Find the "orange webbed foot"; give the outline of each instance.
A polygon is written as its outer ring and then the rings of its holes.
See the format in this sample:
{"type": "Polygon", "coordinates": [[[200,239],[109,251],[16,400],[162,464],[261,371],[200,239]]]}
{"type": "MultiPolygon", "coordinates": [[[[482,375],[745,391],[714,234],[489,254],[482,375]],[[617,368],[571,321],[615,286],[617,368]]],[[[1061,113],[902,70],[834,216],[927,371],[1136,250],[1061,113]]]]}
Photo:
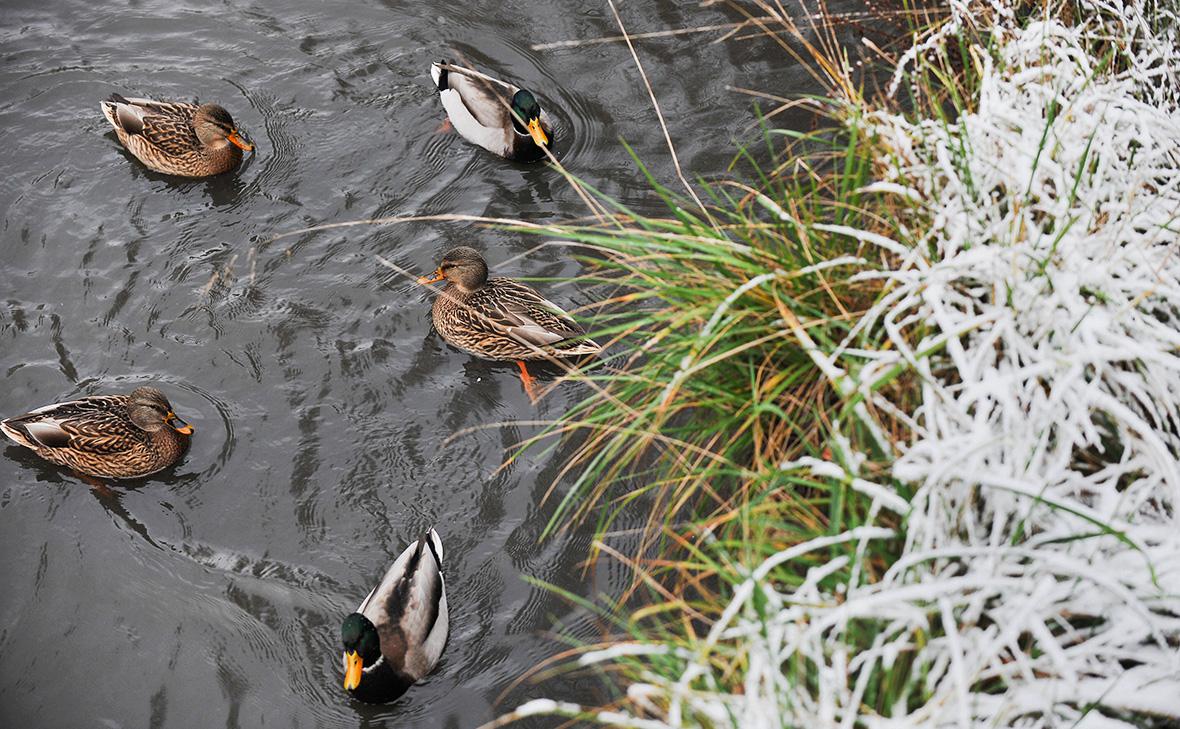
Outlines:
{"type": "Polygon", "coordinates": [[[538,400],[536,385],[536,381],[528,372],[526,364],[523,360],[518,360],[517,363],[520,370],[521,379],[526,393],[533,404],[536,404],[538,400]]]}

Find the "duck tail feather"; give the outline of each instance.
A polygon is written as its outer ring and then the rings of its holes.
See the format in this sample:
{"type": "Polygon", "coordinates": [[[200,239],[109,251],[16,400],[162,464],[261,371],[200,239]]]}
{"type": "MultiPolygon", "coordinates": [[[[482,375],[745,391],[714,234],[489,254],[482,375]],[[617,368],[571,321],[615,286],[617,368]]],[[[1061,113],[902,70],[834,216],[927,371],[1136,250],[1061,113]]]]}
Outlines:
{"type": "Polygon", "coordinates": [[[601,353],[603,347],[592,339],[583,337],[576,340],[563,342],[559,344],[559,356],[568,357],[588,355],[595,355],[601,353]]]}
{"type": "Polygon", "coordinates": [[[11,418],[6,420],[0,421],[0,431],[14,442],[26,447],[32,447],[32,444],[26,436],[19,422],[19,418],[11,418]]]}
{"type": "Polygon", "coordinates": [[[448,77],[450,73],[443,67],[449,63],[445,60],[441,60],[431,65],[431,76],[437,88],[440,92],[449,89],[448,77]]]}
{"type": "Polygon", "coordinates": [[[426,532],[423,536],[420,541],[426,544],[433,556],[436,563],[441,571],[443,550],[440,536],[432,526],[426,532]]]}

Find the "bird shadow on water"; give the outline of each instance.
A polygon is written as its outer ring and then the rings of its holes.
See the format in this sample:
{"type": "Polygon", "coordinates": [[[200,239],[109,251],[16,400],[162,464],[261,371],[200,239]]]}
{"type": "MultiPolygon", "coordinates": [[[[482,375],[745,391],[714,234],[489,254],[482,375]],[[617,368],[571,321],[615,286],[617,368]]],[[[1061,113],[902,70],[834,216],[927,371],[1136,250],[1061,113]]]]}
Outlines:
{"type": "Polygon", "coordinates": [[[59,486],[65,489],[85,487],[112,520],[116,527],[137,537],[158,550],[176,551],[176,549],[153,538],[145,525],[124,506],[123,499],[127,493],[140,491],[156,484],[161,484],[170,490],[197,477],[190,474],[177,474],[175,466],[143,478],[116,481],[91,477],[48,463],[21,446],[11,445],[5,449],[4,456],[17,463],[34,474],[34,478],[38,483],[59,486]]]}
{"type": "Polygon", "coordinates": [[[136,518],[122,503],[123,494],[128,488],[133,489],[137,487],[119,486],[117,490],[99,482],[97,485],[91,485],[90,492],[116,524],[117,528],[123,528],[135,534],[152,547],[162,551],[167,548],[152,538],[145,525],[136,518]]]}

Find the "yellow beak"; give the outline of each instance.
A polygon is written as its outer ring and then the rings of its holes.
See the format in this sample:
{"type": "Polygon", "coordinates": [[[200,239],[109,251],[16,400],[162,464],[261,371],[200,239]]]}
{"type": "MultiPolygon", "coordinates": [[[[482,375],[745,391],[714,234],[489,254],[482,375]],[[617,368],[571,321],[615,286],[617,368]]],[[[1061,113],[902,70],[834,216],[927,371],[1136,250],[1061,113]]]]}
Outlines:
{"type": "Polygon", "coordinates": [[[418,278],[417,281],[420,284],[432,284],[446,279],[441,267],[432,274],[428,276],[423,276],[418,278]]]}
{"type": "Polygon", "coordinates": [[[344,683],[344,689],[348,691],[356,690],[362,680],[363,661],[356,651],[352,651],[344,654],[344,658],[346,669],[346,673],[344,683]]]}
{"type": "Polygon", "coordinates": [[[542,128],[539,118],[534,118],[528,122],[527,128],[531,137],[540,146],[546,146],[550,143],[548,137],[542,128]]]}
{"type": "Polygon", "coordinates": [[[186,435],[192,435],[195,429],[190,425],[171,412],[166,415],[166,421],[176,432],[186,435]]]}
{"type": "Polygon", "coordinates": [[[235,128],[227,137],[228,141],[245,151],[253,151],[254,145],[248,142],[239,133],[235,128]]]}

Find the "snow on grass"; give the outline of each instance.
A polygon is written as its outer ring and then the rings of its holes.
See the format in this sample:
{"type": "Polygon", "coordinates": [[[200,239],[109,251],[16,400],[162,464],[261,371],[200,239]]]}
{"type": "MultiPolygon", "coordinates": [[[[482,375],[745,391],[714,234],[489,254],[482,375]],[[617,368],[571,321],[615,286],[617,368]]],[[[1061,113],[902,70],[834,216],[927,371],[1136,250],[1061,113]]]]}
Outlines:
{"type": "Polygon", "coordinates": [[[919,375],[922,395],[913,439],[893,466],[895,478],[920,485],[907,523],[905,555],[880,584],[946,584],[946,568],[974,587],[938,597],[944,635],[918,654],[934,696],[915,714],[936,725],[1060,726],[1086,718],[1095,727],[1125,711],[1180,717],[1180,530],[1176,512],[1180,494],[1180,108],[1177,103],[1177,17],[1156,6],[1151,24],[1144,3],[1085,4],[1087,19],[1073,28],[1049,18],[1006,30],[997,54],[972,53],[982,63],[982,82],[976,107],[950,124],[875,114],[870,126],[885,139],[887,180],[917,193],[928,228],[904,263],[888,273],[892,291],[868,316],[885,323],[897,352],[860,370],[862,382],[901,361],[919,375]],[[938,336],[946,339],[938,355],[920,356],[938,336]],[[1116,47],[1103,58],[1093,54],[1106,40],[1116,47]]]}
{"type": "MultiPolygon", "coordinates": [[[[934,623],[939,628],[914,655],[911,675],[922,675],[927,698],[914,708],[894,707],[889,721],[864,712],[846,686],[832,718],[866,725],[999,726],[1123,726],[1118,717],[1128,712],[1180,718],[1180,497],[1180,61],[1176,15],[1152,3],[1082,3],[1084,20],[1070,27],[1050,17],[1015,26],[1011,13],[996,13],[996,52],[970,51],[982,79],[976,102],[951,123],[873,112],[867,126],[884,141],[879,190],[916,203],[910,229],[925,232],[887,276],[889,293],[865,317],[863,329],[880,323],[892,345],[856,373],[863,386],[901,365],[917,374],[922,402],[908,418],[915,431],[892,468],[897,480],[919,485],[907,522],[905,553],[878,584],[848,587],[849,599],[835,612],[854,613],[857,603],[872,598],[915,609],[913,623],[886,623],[887,646],[916,648],[934,623]],[[917,600],[898,596],[924,588],[930,591],[917,600]]],[[[888,407],[882,397],[862,386],[868,398],[888,407]]],[[[832,364],[853,358],[829,354],[832,364]]]]}
{"type": "MultiPolygon", "coordinates": [[[[784,465],[784,470],[844,482],[872,502],[870,521],[820,544],[806,543],[739,570],[731,601],[706,636],[670,651],[621,647],[584,656],[582,664],[627,662],[634,677],[622,709],[565,708],[597,723],[652,727],[1058,727],[1128,727],[1154,716],[1180,720],[1180,242],[1180,18],[1167,2],[1085,0],[1074,4],[1070,25],[1048,14],[1020,20],[1011,2],[950,2],[951,19],[904,54],[897,78],[913,80],[931,52],[970,26],[993,44],[969,48],[979,90],[953,119],[918,120],[871,109],[856,122],[880,141],[879,178],[861,191],[896,200],[912,240],[905,243],[845,226],[812,226],[892,251],[892,267],[862,274],[888,280],[886,291],[853,332],[884,331],[889,342],[875,351],[848,346],[825,352],[794,322],[786,322],[825,375],[845,396],[855,393],[912,429],[892,467],[892,477],[917,489],[906,504],[888,483],[874,483],[855,473],[863,456],[844,452],[840,466],[810,458],[784,465]],[[851,545],[791,589],[773,580],[774,565],[836,542],[851,545]],[[882,515],[903,520],[904,548],[884,574],[870,580],[861,566],[874,543],[894,539],[894,531],[872,522],[882,515]],[[900,371],[910,372],[921,397],[904,413],[876,387],[900,371]],[[726,691],[737,673],[742,691],[726,691]]],[[[849,411],[879,435],[868,408],[849,411]]]]}

